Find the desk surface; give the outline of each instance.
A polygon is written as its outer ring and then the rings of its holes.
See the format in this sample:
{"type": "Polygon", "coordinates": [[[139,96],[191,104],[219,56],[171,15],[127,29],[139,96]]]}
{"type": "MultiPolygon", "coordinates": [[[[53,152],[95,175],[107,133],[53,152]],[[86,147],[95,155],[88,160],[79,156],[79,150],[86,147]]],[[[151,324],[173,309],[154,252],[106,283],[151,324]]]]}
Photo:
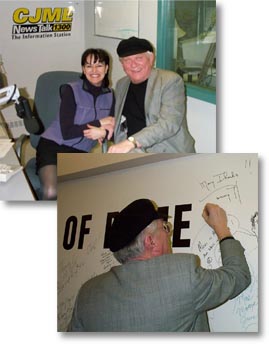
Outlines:
{"type": "MultiPolygon", "coordinates": [[[[0,182],[0,200],[11,201],[22,201],[35,200],[30,187],[26,178],[24,174],[23,170],[14,175],[6,182],[0,182]]],[[[15,152],[13,148],[11,148],[4,158],[0,158],[0,163],[9,164],[19,164],[19,162],[15,152]]]]}

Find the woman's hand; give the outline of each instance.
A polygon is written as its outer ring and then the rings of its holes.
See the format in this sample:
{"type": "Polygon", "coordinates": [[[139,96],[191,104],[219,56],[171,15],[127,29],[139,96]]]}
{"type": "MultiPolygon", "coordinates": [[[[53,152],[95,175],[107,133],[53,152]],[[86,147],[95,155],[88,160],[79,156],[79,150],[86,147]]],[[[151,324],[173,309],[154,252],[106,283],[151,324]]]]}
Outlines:
{"type": "Polygon", "coordinates": [[[115,118],[111,116],[107,116],[109,117],[105,117],[101,119],[99,119],[99,121],[102,127],[106,126],[109,125],[107,126],[112,126],[114,131],[115,122],[115,118]]]}
{"type": "Polygon", "coordinates": [[[90,128],[83,131],[84,137],[89,138],[87,139],[98,140],[103,140],[106,136],[106,132],[105,128],[101,127],[100,128],[92,126],[88,124],[87,123],[87,127],[90,128]]]}
{"type": "Polygon", "coordinates": [[[103,128],[109,132],[107,139],[110,140],[112,138],[114,130],[115,124],[115,118],[110,116],[103,118],[99,120],[102,128],[103,128]]]}
{"type": "Polygon", "coordinates": [[[108,131],[108,135],[107,139],[110,140],[112,138],[114,130],[114,126],[110,125],[104,125],[102,128],[108,131]]]}

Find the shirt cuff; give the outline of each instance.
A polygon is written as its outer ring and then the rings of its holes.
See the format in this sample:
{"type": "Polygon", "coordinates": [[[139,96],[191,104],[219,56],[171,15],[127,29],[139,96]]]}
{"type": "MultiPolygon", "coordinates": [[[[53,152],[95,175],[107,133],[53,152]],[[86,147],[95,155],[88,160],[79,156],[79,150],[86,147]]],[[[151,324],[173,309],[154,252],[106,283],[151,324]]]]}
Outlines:
{"type": "Polygon", "coordinates": [[[95,120],[93,121],[92,121],[89,123],[91,126],[98,127],[98,128],[102,126],[101,125],[99,120],[95,120]]]}
{"type": "Polygon", "coordinates": [[[233,239],[234,241],[234,237],[232,236],[228,236],[224,238],[219,241],[219,243],[221,243],[226,240],[229,239],[233,239]]]}

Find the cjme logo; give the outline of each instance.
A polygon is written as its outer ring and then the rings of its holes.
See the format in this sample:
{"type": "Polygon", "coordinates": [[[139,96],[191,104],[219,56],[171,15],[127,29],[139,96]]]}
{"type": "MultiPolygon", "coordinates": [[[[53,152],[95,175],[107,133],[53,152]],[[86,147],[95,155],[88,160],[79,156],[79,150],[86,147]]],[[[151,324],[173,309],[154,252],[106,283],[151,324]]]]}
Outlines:
{"type": "Polygon", "coordinates": [[[19,38],[13,36],[21,35],[25,35],[43,33],[50,33],[55,36],[59,36],[56,34],[62,32],[70,32],[72,27],[74,8],[71,6],[62,8],[59,7],[55,8],[36,8],[33,13],[27,8],[22,7],[15,10],[13,14],[13,21],[12,34],[13,38],[19,38]]]}

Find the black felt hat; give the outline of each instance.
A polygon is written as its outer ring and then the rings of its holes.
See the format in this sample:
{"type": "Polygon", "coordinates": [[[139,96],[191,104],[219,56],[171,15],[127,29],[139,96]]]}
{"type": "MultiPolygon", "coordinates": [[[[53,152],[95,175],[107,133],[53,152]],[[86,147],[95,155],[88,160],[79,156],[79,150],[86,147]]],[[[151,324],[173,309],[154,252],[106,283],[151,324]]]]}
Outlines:
{"type": "Polygon", "coordinates": [[[132,242],[140,232],[148,226],[154,220],[163,218],[167,218],[167,215],[159,213],[156,209],[152,201],[148,199],[139,199],[134,201],[124,208],[115,218],[111,228],[107,234],[107,242],[108,246],[112,252],[115,252],[126,246],[132,242]]]}
{"type": "Polygon", "coordinates": [[[149,41],[145,39],[138,38],[133,36],[120,42],[117,48],[117,53],[120,57],[124,57],[141,53],[148,51],[153,52],[153,47],[149,41]]]}

